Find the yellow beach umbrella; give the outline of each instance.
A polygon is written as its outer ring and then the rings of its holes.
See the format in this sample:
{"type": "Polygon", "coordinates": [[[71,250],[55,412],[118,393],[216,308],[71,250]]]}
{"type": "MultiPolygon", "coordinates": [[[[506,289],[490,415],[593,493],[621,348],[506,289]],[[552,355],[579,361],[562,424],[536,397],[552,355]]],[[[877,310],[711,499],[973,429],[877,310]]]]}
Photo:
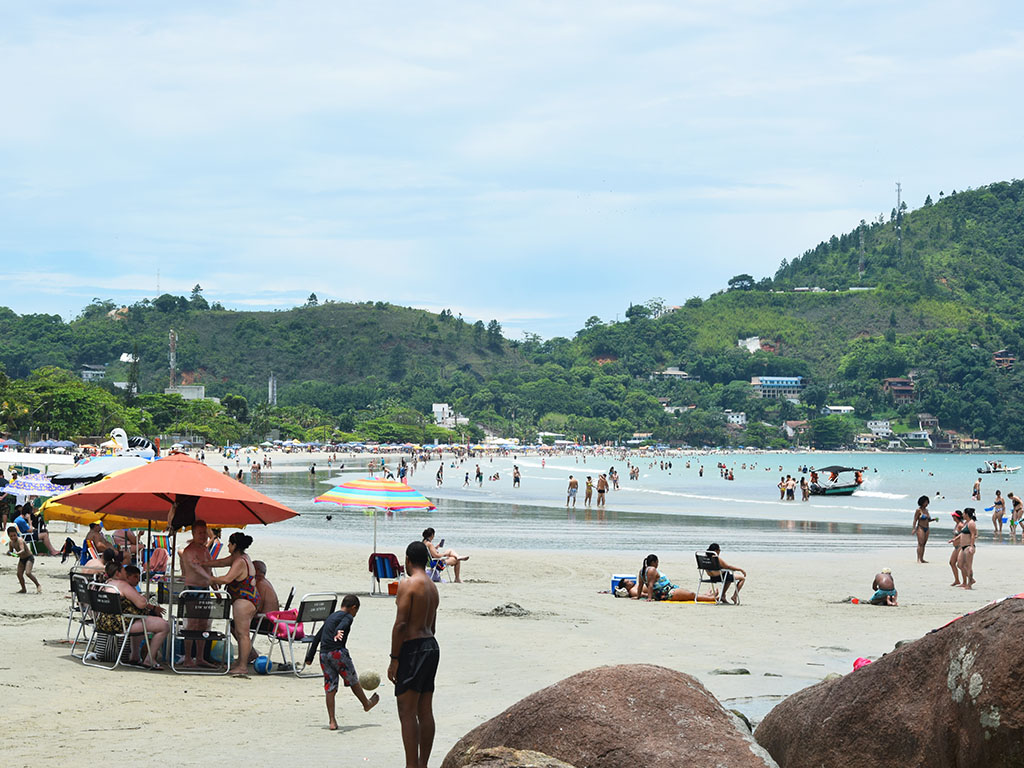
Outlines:
{"type": "Polygon", "coordinates": [[[146,528],[145,521],[135,518],[112,514],[105,514],[74,507],[60,503],[52,499],[42,504],[41,511],[48,522],[63,521],[85,526],[95,522],[101,522],[107,530],[114,530],[130,528],[146,528]]]}

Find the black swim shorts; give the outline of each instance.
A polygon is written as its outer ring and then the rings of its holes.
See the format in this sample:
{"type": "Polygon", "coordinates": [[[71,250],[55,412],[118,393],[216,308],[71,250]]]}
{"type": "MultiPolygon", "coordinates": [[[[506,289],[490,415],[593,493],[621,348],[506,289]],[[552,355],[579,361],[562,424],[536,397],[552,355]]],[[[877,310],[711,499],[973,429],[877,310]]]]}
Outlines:
{"type": "Polygon", "coordinates": [[[434,691],[434,682],[439,660],[439,646],[434,636],[407,640],[400,648],[394,695],[398,696],[409,690],[425,693],[434,691]]]}

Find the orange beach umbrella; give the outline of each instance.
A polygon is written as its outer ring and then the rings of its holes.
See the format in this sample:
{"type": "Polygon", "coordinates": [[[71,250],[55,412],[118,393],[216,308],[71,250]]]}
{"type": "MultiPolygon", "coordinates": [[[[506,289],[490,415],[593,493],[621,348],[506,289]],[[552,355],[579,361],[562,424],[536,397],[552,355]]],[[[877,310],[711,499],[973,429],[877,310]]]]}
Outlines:
{"type": "Polygon", "coordinates": [[[232,478],[227,476],[184,454],[172,454],[164,458],[61,495],[54,499],[63,504],[100,513],[113,513],[134,519],[167,522],[175,506],[194,505],[195,519],[202,519],[211,525],[227,527],[278,522],[297,516],[290,508],[232,478]]]}

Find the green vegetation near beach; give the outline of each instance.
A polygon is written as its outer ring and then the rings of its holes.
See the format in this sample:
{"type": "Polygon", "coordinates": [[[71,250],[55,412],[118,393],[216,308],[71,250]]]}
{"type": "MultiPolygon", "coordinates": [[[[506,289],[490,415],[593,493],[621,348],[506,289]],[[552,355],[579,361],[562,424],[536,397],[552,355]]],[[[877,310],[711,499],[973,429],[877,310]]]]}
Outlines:
{"type": "Polygon", "coordinates": [[[868,419],[889,419],[897,434],[918,431],[918,412],[934,413],[944,429],[1024,450],[1024,370],[1012,360],[1024,349],[1024,311],[1017,295],[1024,279],[1024,182],[1015,181],[929,198],[921,208],[884,214],[783,264],[772,279],[738,274],[721,293],[668,306],[659,299],[629,306],[623,323],[588,318],[573,338],[508,340],[497,321],[468,323],[446,311],[438,314],[380,303],[319,303],[313,295],[305,306],[278,312],[235,312],[208,302],[198,285],[190,297],[163,296],[124,308],[96,299],[72,323],[48,314],[20,315],[0,308],[0,362],[7,374],[0,382],[0,427],[15,435],[91,436],[121,425],[131,433],[197,434],[215,442],[254,440],[277,428],[284,437],[421,442],[480,439],[485,431],[532,441],[540,431],[591,441],[623,441],[640,432],[655,441],[701,445],[784,446],[797,440],[828,448],[851,444],[868,419]],[[800,404],[751,398],[751,376],[802,375],[808,384],[800,404]],[[219,404],[161,394],[168,381],[168,332],[176,331],[179,383],[203,384],[219,404]],[[431,403],[448,402],[470,422],[451,431],[432,425],[431,403]],[[916,400],[897,406],[883,388],[884,378],[910,376],[916,400]],[[85,385],[76,374],[86,365],[106,366],[103,382],[85,385]],[[272,372],[278,376],[278,407],[268,407],[266,381],[272,372]],[[724,410],[747,413],[746,427],[727,427],[724,410]],[[803,436],[786,437],[782,424],[807,419],[803,436]],[[820,416],[825,405],[852,405],[853,415],[820,416]],[[138,383],[138,397],[113,386],[114,381],[138,383]],[[736,342],[758,336],[761,348],[751,353],[736,342]],[[658,376],[669,366],[689,375],[658,376]],[[138,365],[120,361],[136,353],[138,365]]]}

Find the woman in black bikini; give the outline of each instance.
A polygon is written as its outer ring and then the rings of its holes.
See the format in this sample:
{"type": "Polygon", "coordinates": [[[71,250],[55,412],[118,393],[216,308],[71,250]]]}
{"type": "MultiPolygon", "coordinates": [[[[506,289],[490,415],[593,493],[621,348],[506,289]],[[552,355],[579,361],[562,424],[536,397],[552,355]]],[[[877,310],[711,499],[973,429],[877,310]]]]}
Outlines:
{"type": "Polygon", "coordinates": [[[957,565],[960,548],[956,543],[964,523],[964,518],[961,510],[957,510],[951,515],[954,521],[954,532],[952,538],[947,542],[953,545],[952,551],[949,560],[949,564],[954,576],[954,581],[950,586],[960,586],[960,576],[957,565]]]}
{"type": "Polygon", "coordinates": [[[956,542],[959,548],[958,560],[957,564],[961,574],[961,588],[971,590],[975,581],[973,574],[973,561],[975,553],[975,545],[978,535],[975,512],[973,508],[964,508],[965,523],[957,536],[956,542]]]}
{"type": "Polygon", "coordinates": [[[928,540],[930,523],[933,519],[928,512],[928,506],[931,499],[927,496],[921,496],[918,500],[918,507],[915,513],[912,533],[916,534],[918,544],[917,549],[917,561],[920,563],[926,563],[924,556],[925,547],[928,540]]]}

